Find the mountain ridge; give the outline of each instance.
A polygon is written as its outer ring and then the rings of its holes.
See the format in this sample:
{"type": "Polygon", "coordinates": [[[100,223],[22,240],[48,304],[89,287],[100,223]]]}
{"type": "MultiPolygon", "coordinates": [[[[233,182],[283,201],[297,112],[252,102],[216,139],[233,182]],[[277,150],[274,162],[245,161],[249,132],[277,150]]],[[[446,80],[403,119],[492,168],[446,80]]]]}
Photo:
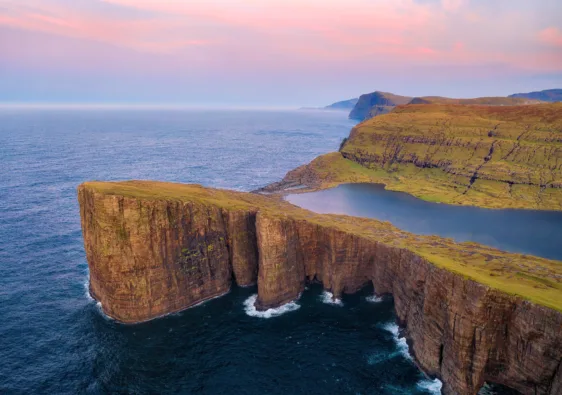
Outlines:
{"type": "Polygon", "coordinates": [[[547,102],[562,102],[562,89],[547,89],[549,90],[536,91],[525,93],[519,93],[513,94],[507,97],[535,99],[547,102]]]}

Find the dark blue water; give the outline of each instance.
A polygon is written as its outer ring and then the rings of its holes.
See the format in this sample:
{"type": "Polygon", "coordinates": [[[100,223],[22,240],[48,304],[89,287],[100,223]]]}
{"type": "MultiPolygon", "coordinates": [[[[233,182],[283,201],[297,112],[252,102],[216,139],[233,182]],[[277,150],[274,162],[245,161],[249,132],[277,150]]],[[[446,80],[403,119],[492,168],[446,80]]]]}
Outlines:
{"type": "Polygon", "coordinates": [[[399,228],[417,234],[433,234],[451,238],[460,242],[471,241],[512,252],[528,254],[553,259],[562,260],[562,212],[556,212],[525,210],[495,210],[472,207],[447,205],[423,201],[405,193],[385,190],[384,186],[375,184],[345,184],[332,189],[304,194],[288,195],[287,200],[294,204],[319,213],[344,214],[372,218],[390,222],[399,228]]]}
{"type": "Polygon", "coordinates": [[[228,295],[176,315],[138,325],[125,326],[106,319],[86,293],[87,269],[81,235],[75,186],[86,180],[149,179],[190,182],[249,191],[280,179],[285,172],[326,152],[335,150],[352,125],[343,112],[95,111],[0,111],[0,394],[46,393],[50,394],[163,393],[212,394],[421,394],[433,392],[439,383],[427,380],[408,357],[404,340],[399,338],[390,300],[366,300],[369,292],[344,298],[342,305],[326,304],[319,288],[308,290],[297,303],[267,314],[271,318],[259,317],[247,305],[255,289],[235,289],[228,295]]]}

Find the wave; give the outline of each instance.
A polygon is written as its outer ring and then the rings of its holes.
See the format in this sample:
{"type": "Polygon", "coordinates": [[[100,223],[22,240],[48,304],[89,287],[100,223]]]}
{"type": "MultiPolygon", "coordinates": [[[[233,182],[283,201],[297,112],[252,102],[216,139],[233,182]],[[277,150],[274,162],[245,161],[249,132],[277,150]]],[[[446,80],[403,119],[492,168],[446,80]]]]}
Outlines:
{"type": "Polygon", "coordinates": [[[88,271],[87,275],[86,280],[83,284],[85,291],[85,295],[88,300],[88,302],[93,303],[95,303],[95,309],[105,320],[110,321],[115,321],[115,320],[106,314],[103,310],[101,302],[93,298],[90,293],[89,288],[90,276],[88,271]]]}
{"type": "Polygon", "coordinates": [[[384,362],[395,357],[395,356],[402,355],[398,352],[388,353],[380,352],[379,353],[375,353],[369,356],[368,355],[367,363],[370,365],[376,365],[382,362],[384,362]]]}
{"type": "Polygon", "coordinates": [[[86,279],[86,280],[83,284],[85,291],[85,295],[89,302],[94,302],[95,300],[91,295],[89,289],[89,285],[90,279],[89,272],[86,279]]]}
{"type": "Polygon", "coordinates": [[[107,321],[111,322],[115,322],[116,320],[113,318],[107,315],[103,310],[101,302],[97,301],[96,300],[95,307],[95,308],[97,311],[102,317],[104,319],[107,321]]]}
{"type": "Polygon", "coordinates": [[[381,296],[374,295],[366,297],[366,301],[370,303],[379,303],[383,301],[383,297],[381,296]]]}
{"type": "Polygon", "coordinates": [[[328,291],[324,291],[320,297],[322,302],[326,304],[336,305],[339,306],[343,306],[343,303],[341,299],[335,298],[335,300],[332,293],[328,291]]]}
{"type": "Polygon", "coordinates": [[[439,395],[441,394],[442,385],[443,385],[441,381],[437,378],[433,380],[427,379],[423,380],[417,383],[418,388],[425,390],[430,393],[432,394],[439,395]]]}
{"type": "Polygon", "coordinates": [[[411,354],[409,353],[409,349],[406,338],[400,336],[400,329],[398,325],[393,322],[383,324],[382,328],[387,331],[391,333],[393,337],[399,352],[406,358],[411,360],[412,358],[411,354]]]}
{"type": "Polygon", "coordinates": [[[279,316],[289,312],[295,311],[299,309],[300,305],[293,301],[276,308],[271,308],[267,310],[263,311],[258,311],[255,306],[255,303],[257,298],[257,294],[251,296],[244,301],[244,309],[247,315],[253,317],[266,318],[266,319],[279,316]]]}

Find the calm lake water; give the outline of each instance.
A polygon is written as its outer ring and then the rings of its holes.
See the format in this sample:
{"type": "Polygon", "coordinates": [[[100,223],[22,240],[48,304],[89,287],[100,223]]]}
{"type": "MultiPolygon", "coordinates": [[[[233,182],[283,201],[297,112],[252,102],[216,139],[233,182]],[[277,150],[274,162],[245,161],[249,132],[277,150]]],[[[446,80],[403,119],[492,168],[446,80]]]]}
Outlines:
{"type": "Polygon", "coordinates": [[[297,194],[286,196],[289,202],[318,213],[343,214],[377,219],[390,222],[399,228],[416,234],[435,235],[452,238],[459,242],[472,241],[507,251],[533,255],[562,261],[562,212],[523,210],[492,210],[473,207],[446,205],[424,201],[405,193],[385,190],[384,186],[375,184],[344,184],[332,189],[304,194],[297,194]]]}
{"type": "Polygon", "coordinates": [[[343,112],[159,111],[90,110],[82,111],[0,110],[0,332],[0,394],[105,394],[109,393],[264,394],[418,394],[439,393],[439,382],[426,379],[412,362],[394,320],[392,300],[369,299],[370,291],[344,298],[341,304],[332,304],[319,287],[308,290],[299,301],[264,315],[254,311],[250,303],[256,289],[234,289],[230,294],[175,315],[138,325],[122,325],[105,318],[87,294],[87,265],[83,249],[75,187],[85,180],[152,179],[185,182],[249,191],[280,179],[287,171],[337,147],[353,125],[343,112]]]}

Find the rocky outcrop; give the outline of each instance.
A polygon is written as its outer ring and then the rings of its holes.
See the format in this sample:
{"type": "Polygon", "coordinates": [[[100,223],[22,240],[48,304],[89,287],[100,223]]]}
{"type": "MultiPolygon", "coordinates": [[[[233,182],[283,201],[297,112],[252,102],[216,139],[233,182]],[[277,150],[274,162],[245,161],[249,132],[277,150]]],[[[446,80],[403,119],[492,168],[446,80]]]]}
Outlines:
{"type": "MultiPolygon", "coordinates": [[[[504,266],[517,257],[497,251],[474,245],[450,247],[450,242],[434,237],[412,236],[382,222],[345,217],[317,215],[262,196],[167,184],[137,182],[128,184],[96,183],[81,185],[78,190],[85,247],[90,270],[90,289],[92,296],[101,302],[103,311],[119,321],[131,323],[147,320],[183,309],[227,292],[233,280],[241,285],[258,284],[257,309],[268,309],[298,298],[307,282],[320,282],[338,298],[343,293],[353,293],[371,282],[378,293],[393,295],[397,315],[411,344],[411,350],[423,370],[444,380],[443,392],[447,394],[475,394],[485,382],[503,384],[526,394],[559,394],[562,387],[562,313],[525,300],[474,281],[429,261],[415,245],[419,242],[437,249],[456,248],[465,255],[486,254],[488,261],[502,260],[504,266]],[[160,189],[167,191],[160,194],[153,192],[160,189]]],[[[545,260],[529,257],[537,267],[548,264],[545,260]]],[[[464,261],[458,258],[461,271],[464,261]]]]}

